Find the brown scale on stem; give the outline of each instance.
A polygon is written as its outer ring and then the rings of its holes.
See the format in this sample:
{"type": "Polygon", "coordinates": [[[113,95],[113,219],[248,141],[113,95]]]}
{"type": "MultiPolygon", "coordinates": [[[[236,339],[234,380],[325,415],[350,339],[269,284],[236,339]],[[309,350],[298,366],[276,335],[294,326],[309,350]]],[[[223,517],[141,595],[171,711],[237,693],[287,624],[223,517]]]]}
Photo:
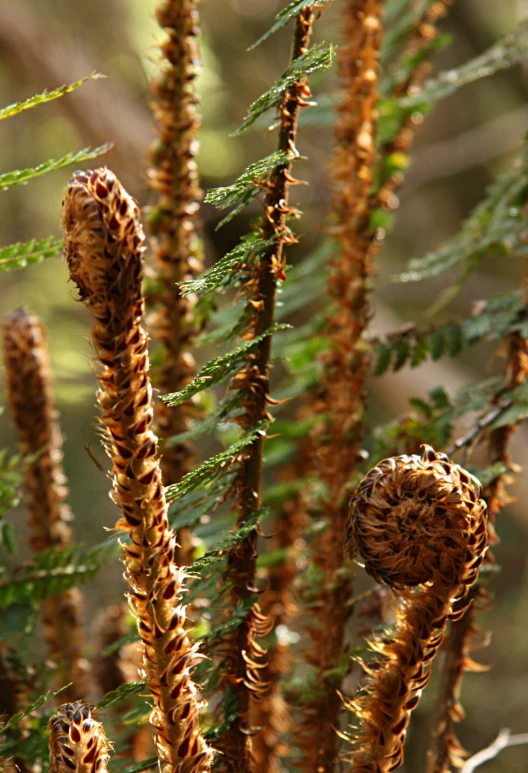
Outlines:
{"type": "Polygon", "coordinates": [[[107,773],[109,756],[109,745],[102,724],[92,717],[90,706],[79,701],[62,705],[56,714],[52,716],[49,723],[50,729],[49,745],[50,753],[49,773],[107,773]]]}
{"type": "MultiPolygon", "coordinates": [[[[45,328],[37,318],[22,309],[18,309],[4,318],[4,358],[8,399],[18,438],[20,451],[25,456],[34,455],[35,459],[27,468],[23,485],[28,524],[30,546],[36,553],[51,548],[66,548],[72,541],[71,529],[68,524],[72,517],[65,500],[67,494],[66,479],[62,466],[62,439],[52,395],[50,370],[45,328]]],[[[57,687],[73,682],[61,695],[71,699],[81,696],[87,698],[92,697],[93,687],[89,665],[83,656],[82,595],[78,589],[72,588],[43,600],[41,618],[50,659],[61,668],[57,678],[57,687]]]]}
{"type": "Polygon", "coordinates": [[[163,773],[201,773],[210,769],[213,753],[202,738],[199,722],[200,702],[197,689],[191,678],[192,667],[198,657],[197,646],[191,643],[185,629],[185,608],[182,603],[186,574],[173,560],[177,542],[169,526],[156,437],[152,431],[152,392],[149,375],[148,338],[143,326],[144,304],[142,289],[144,237],[137,206],[109,170],[102,168],[93,172],[77,172],[70,181],[63,204],[63,227],[65,234],[65,252],[73,281],[94,319],[92,338],[98,364],[97,376],[100,384],[98,398],[107,435],[107,450],[113,464],[113,497],[123,513],[115,527],[129,536],[124,545],[126,576],[129,587],[129,601],[136,618],[143,649],[143,676],[156,704],[150,718],[157,732],[157,751],[163,773]]]}
{"type": "MultiPolygon", "coordinates": [[[[344,43],[338,49],[338,63],[343,95],[336,124],[336,144],[332,165],[332,208],[334,223],[328,230],[339,242],[339,257],[334,261],[328,287],[337,304],[337,310],[327,321],[327,329],[334,348],[323,358],[324,372],[321,388],[315,397],[314,410],[329,417],[313,434],[320,474],[329,488],[324,510],[329,526],[314,543],[314,560],[323,573],[323,590],[314,600],[312,608],[318,622],[309,632],[315,644],[307,656],[315,668],[319,694],[308,707],[301,734],[301,744],[304,754],[303,771],[334,771],[339,745],[337,733],[328,733],[328,724],[337,729],[341,702],[338,693],[344,673],[342,666],[346,622],[353,609],[347,603],[351,595],[351,581],[340,560],[340,551],[347,515],[347,498],[361,449],[366,407],[365,380],[370,362],[370,347],[363,338],[370,316],[368,298],[374,258],[381,246],[384,233],[370,227],[370,215],[376,208],[391,209],[398,203],[394,193],[403,182],[402,172],[392,172],[385,176],[377,190],[373,189],[373,172],[376,165],[381,171],[385,159],[394,152],[405,153],[410,149],[418,123],[410,115],[393,140],[375,152],[379,71],[378,60],[382,34],[382,0],[348,0],[343,11],[344,43]]],[[[425,11],[405,43],[404,55],[415,54],[436,36],[435,24],[445,14],[447,2],[436,2],[425,11]]],[[[421,84],[429,66],[425,63],[394,88],[394,96],[400,96],[421,84]]]]}
{"type": "Polygon", "coordinates": [[[369,227],[370,198],[376,154],[375,150],[379,73],[379,53],[382,35],[382,3],[378,0],[355,0],[344,4],[342,15],[343,42],[338,51],[338,66],[343,95],[338,111],[335,148],[332,163],[332,209],[336,223],[330,230],[338,239],[338,256],[333,260],[328,289],[336,304],[336,311],[327,318],[326,330],[332,346],[323,357],[323,377],[314,401],[315,410],[325,417],[315,429],[312,436],[317,462],[317,473],[328,490],[321,507],[327,526],[316,538],[313,545],[313,560],[321,575],[309,602],[312,621],[309,630],[312,643],[306,658],[315,670],[314,699],[306,706],[300,736],[303,759],[300,768],[307,773],[329,773],[335,769],[340,742],[337,732],[342,704],[339,692],[346,669],[345,631],[351,608],[347,603],[352,594],[350,571],[344,567],[342,548],[345,538],[348,513],[349,484],[357,465],[363,434],[366,399],[364,383],[370,360],[368,348],[361,339],[370,317],[368,297],[372,260],[378,244],[369,227]]]}
{"type": "MultiPolygon", "coordinates": [[[[441,688],[439,693],[433,733],[427,761],[427,773],[448,773],[451,767],[462,767],[465,754],[455,735],[455,724],[464,718],[464,712],[460,702],[460,695],[464,673],[468,671],[482,671],[488,669],[474,662],[469,655],[470,651],[482,645],[486,638],[477,627],[475,621],[475,607],[482,606],[489,602],[488,583],[484,582],[471,590],[469,598],[473,602],[458,621],[453,622],[447,643],[445,657],[440,680],[441,688]]],[[[528,341],[515,331],[508,338],[504,379],[504,389],[510,391],[525,382],[528,375],[528,341]]],[[[494,529],[495,521],[503,506],[510,501],[504,489],[509,477],[501,473],[484,488],[483,497],[488,506],[490,545],[497,542],[494,529]]],[[[512,462],[509,452],[509,443],[518,426],[517,424],[494,428],[488,434],[488,452],[490,464],[500,463],[509,468],[512,462]]],[[[528,311],[528,295],[525,281],[524,292],[524,302],[528,311]]],[[[486,564],[494,564],[493,554],[487,553],[486,564]]]]}
{"type": "MultiPolygon", "coordinates": [[[[267,662],[262,672],[263,679],[269,686],[266,692],[253,708],[252,725],[262,729],[255,735],[253,753],[256,769],[261,773],[278,773],[282,768],[281,764],[290,754],[288,739],[292,734],[294,726],[287,700],[283,696],[281,688],[285,675],[292,671],[294,658],[289,641],[278,633],[280,626],[288,628],[298,616],[299,609],[294,596],[293,585],[303,559],[305,544],[302,535],[308,525],[308,518],[300,502],[302,494],[298,493],[296,497],[284,503],[274,522],[272,529],[271,551],[281,552],[285,556],[269,568],[267,576],[267,590],[262,594],[261,605],[262,611],[274,621],[274,634],[268,647],[267,662]]],[[[305,442],[296,460],[280,478],[284,480],[295,480],[304,473],[307,462],[305,456],[309,454],[309,443],[305,442]]]]}
{"type": "MultiPolygon", "coordinates": [[[[160,344],[161,365],[152,373],[155,386],[164,394],[182,390],[195,375],[195,364],[190,351],[197,331],[193,315],[194,297],[181,295],[178,283],[194,278],[201,269],[201,263],[196,228],[201,195],[195,158],[198,147],[196,136],[200,125],[194,81],[199,71],[197,39],[199,31],[198,0],[165,0],[157,9],[156,18],[169,37],[160,47],[164,62],[161,75],[154,79],[151,89],[154,100],[152,107],[159,137],[150,150],[151,169],[149,175],[151,188],[156,192],[156,199],[149,217],[150,230],[153,236],[153,253],[158,289],[152,298],[154,309],[150,319],[152,338],[160,344]]],[[[162,443],[162,472],[165,485],[177,483],[192,467],[193,453],[189,443],[167,444],[170,438],[188,430],[193,419],[200,415],[200,410],[192,400],[176,407],[167,407],[159,398],[155,403],[156,428],[162,443]]],[[[189,530],[185,529],[178,537],[178,564],[191,564],[193,546],[189,530]]]]}
{"type": "Polygon", "coordinates": [[[442,642],[447,622],[463,614],[469,589],[475,583],[487,546],[486,504],[480,497],[480,484],[463,469],[427,445],[421,455],[386,458],[363,479],[351,501],[348,534],[348,547],[352,556],[361,558],[367,572],[377,581],[390,587],[399,602],[395,629],[370,644],[380,659],[365,666],[368,680],[350,707],[355,712],[360,724],[351,758],[350,773],[388,773],[397,769],[403,763],[403,746],[411,711],[415,708],[430,677],[430,664],[442,642]]]}
{"type": "MultiPolygon", "coordinates": [[[[255,640],[269,631],[270,622],[255,602],[245,619],[224,643],[224,686],[230,686],[236,698],[238,716],[216,744],[224,756],[222,760],[223,769],[232,773],[243,773],[251,767],[251,741],[249,722],[251,698],[261,696],[267,687],[261,674],[265,652],[255,640]]],[[[261,257],[246,285],[250,317],[244,338],[261,335],[273,325],[277,283],[285,278],[285,247],[296,240],[287,225],[287,217],[295,213],[289,202],[289,186],[294,181],[291,175],[291,160],[276,168],[269,178],[264,203],[264,215],[260,228],[262,238],[276,241],[261,257]]],[[[268,335],[249,356],[245,368],[234,377],[229,387],[243,393],[244,414],[237,420],[244,429],[252,428],[268,418],[269,369],[272,338],[268,335]]],[[[262,505],[262,465],[265,436],[263,432],[243,456],[234,487],[236,497],[237,527],[243,526],[262,505]]],[[[255,597],[257,526],[243,542],[234,548],[228,559],[228,578],[232,585],[232,608],[255,597]]],[[[300,107],[309,104],[310,90],[304,77],[286,91],[279,107],[279,129],[278,150],[288,152],[292,160],[298,155],[296,148],[297,123],[300,107]]],[[[309,6],[297,16],[291,57],[292,61],[306,52],[309,45],[314,17],[314,6],[309,6]]]]}

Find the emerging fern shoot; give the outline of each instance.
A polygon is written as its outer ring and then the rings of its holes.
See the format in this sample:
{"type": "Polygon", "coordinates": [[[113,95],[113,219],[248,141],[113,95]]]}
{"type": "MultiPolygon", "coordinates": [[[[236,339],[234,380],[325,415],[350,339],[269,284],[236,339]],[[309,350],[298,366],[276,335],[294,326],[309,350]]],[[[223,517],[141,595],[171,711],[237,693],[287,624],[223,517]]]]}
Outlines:
{"type": "Polygon", "coordinates": [[[79,701],[62,705],[54,716],[50,720],[50,736],[49,740],[50,756],[50,773],[107,773],[108,752],[109,746],[102,724],[93,718],[89,706],[79,701]]]}
{"type": "Polygon", "coordinates": [[[103,168],[92,172],[77,172],[70,182],[63,205],[63,226],[65,234],[65,250],[72,277],[95,321],[91,336],[99,363],[98,379],[101,387],[98,397],[107,434],[107,451],[113,463],[114,497],[123,514],[115,527],[130,535],[124,546],[129,599],[144,647],[143,666],[144,678],[156,704],[150,719],[158,733],[157,748],[163,773],[201,773],[211,767],[213,753],[202,738],[199,723],[200,700],[189,672],[197,658],[197,646],[190,643],[185,627],[185,607],[181,604],[186,574],[173,560],[177,541],[169,527],[156,438],[150,427],[153,417],[151,384],[149,378],[148,337],[142,326],[144,303],[141,283],[143,267],[143,234],[137,206],[110,171],[103,168]]]}
{"type": "Polygon", "coordinates": [[[447,621],[462,613],[453,611],[453,605],[464,598],[475,581],[487,547],[486,504],[479,497],[481,485],[463,469],[427,445],[422,456],[401,456],[384,460],[363,479],[351,501],[351,515],[349,525],[349,544],[352,556],[359,555],[368,573],[377,581],[390,587],[400,601],[395,629],[389,637],[375,640],[371,647],[382,656],[378,664],[364,667],[369,677],[366,687],[352,704],[361,724],[351,760],[353,773],[388,773],[397,769],[403,762],[403,745],[411,711],[415,708],[430,677],[430,664],[442,642],[447,621]]]}

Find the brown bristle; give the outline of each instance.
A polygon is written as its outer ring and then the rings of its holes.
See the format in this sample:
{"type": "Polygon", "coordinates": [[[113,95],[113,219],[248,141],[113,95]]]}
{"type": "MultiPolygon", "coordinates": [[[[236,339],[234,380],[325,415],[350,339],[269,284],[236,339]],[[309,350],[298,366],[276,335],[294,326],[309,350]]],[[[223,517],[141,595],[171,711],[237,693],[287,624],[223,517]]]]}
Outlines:
{"type": "Polygon", "coordinates": [[[148,337],[143,328],[144,302],[142,288],[144,237],[136,204],[109,170],[103,169],[75,175],[69,184],[63,205],[65,252],[73,280],[95,321],[92,331],[92,341],[99,363],[98,376],[100,387],[98,398],[102,413],[101,420],[107,431],[107,451],[113,463],[113,497],[124,513],[115,527],[131,535],[124,547],[130,605],[137,619],[138,629],[144,645],[143,667],[145,681],[155,700],[151,720],[158,733],[157,749],[163,773],[186,771],[201,773],[211,767],[213,753],[201,736],[199,717],[201,703],[189,672],[196,658],[197,645],[191,643],[184,629],[185,611],[180,605],[177,628],[171,626],[175,609],[182,596],[185,572],[174,563],[176,540],[169,526],[156,437],[150,428],[152,415],[152,391],[149,376],[148,337]],[[177,701],[170,696],[178,684],[180,688],[177,701]],[[171,651],[167,644],[174,639],[178,643],[171,651]],[[169,599],[165,598],[168,587],[173,589],[169,599]],[[187,718],[184,723],[180,719],[182,712],[187,718]],[[185,660],[185,669],[177,668],[185,660]]]}
{"type": "Polygon", "coordinates": [[[487,548],[486,504],[480,497],[480,484],[466,471],[428,446],[423,446],[423,456],[403,456],[382,460],[361,482],[350,503],[349,550],[364,562],[367,572],[379,582],[387,584],[401,600],[395,628],[388,637],[376,640],[372,646],[380,656],[379,664],[365,668],[370,678],[351,707],[362,724],[351,759],[353,773],[389,773],[402,763],[404,741],[410,713],[416,707],[421,692],[430,679],[430,664],[443,640],[447,621],[459,611],[453,605],[463,605],[470,588],[475,582],[487,548]]]}

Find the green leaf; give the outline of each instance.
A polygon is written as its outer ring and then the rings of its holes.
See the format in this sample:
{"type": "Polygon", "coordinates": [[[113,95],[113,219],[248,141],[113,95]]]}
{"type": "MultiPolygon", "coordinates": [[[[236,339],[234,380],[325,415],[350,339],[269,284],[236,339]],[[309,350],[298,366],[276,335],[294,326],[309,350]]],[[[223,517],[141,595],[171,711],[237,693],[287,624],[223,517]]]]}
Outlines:
{"type": "Polygon", "coordinates": [[[24,101],[12,104],[4,108],[0,109],[0,121],[16,115],[26,110],[36,107],[54,100],[74,91],[89,80],[107,77],[103,75],[95,72],[71,84],[61,86],[51,91],[45,91],[39,94],[33,96],[24,101]]]}
{"type": "Polygon", "coordinates": [[[293,18],[299,15],[305,9],[315,5],[320,9],[334,1],[332,0],[295,0],[276,15],[275,20],[271,28],[258,39],[255,43],[250,46],[248,50],[253,50],[277,31],[287,24],[293,18]]]}
{"type": "Polygon", "coordinates": [[[12,524],[10,523],[3,523],[1,529],[1,536],[0,543],[4,545],[8,553],[12,555],[16,554],[17,550],[17,547],[12,524]]]}
{"type": "Polygon", "coordinates": [[[398,282],[413,282],[435,276],[456,267],[460,269],[460,276],[443,294],[433,307],[436,312],[459,292],[467,279],[487,256],[499,257],[513,255],[520,257],[528,257],[528,245],[524,236],[525,222],[523,209],[528,199],[528,159],[526,155],[510,172],[502,175],[488,188],[486,198],[476,207],[459,232],[441,248],[421,258],[410,260],[407,271],[392,279],[398,282]]]}
{"type": "Polygon", "coordinates": [[[276,151],[268,156],[249,165],[233,184],[224,187],[214,188],[206,194],[205,201],[220,209],[235,205],[242,198],[244,205],[257,195],[264,180],[268,174],[279,166],[289,162],[290,154],[283,151],[276,151]]]}
{"type": "Polygon", "coordinates": [[[291,329],[291,326],[283,324],[275,324],[262,334],[250,340],[245,341],[229,353],[214,358],[201,368],[197,375],[182,391],[161,396],[161,400],[171,407],[179,405],[200,392],[226,380],[245,362],[248,354],[266,338],[278,331],[291,329]]]}
{"type": "Polygon", "coordinates": [[[37,602],[49,596],[57,594],[93,578],[103,566],[116,556],[119,549],[114,541],[109,541],[82,554],[78,547],[67,549],[52,548],[44,551],[35,556],[33,562],[18,568],[9,578],[0,580],[0,607],[7,607],[14,603],[37,602]]]}
{"type": "Polygon", "coordinates": [[[0,248],[0,271],[6,271],[23,268],[30,264],[34,264],[39,263],[46,259],[61,256],[63,248],[63,241],[50,236],[40,240],[33,239],[27,242],[21,243],[17,243],[0,248]]]}
{"type": "Polygon", "coordinates": [[[226,536],[218,542],[213,550],[209,551],[192,563],[187,570],[190,574],[196,574],[200,575],[204,569],[209,569],[221,562],[232,548],[242,543],[254,529],[259,519],[265,516],[268,511],[265,508],[252,513],[246,522],[241,526],[237,527],[236,531],[232,531],[226,536]]]}
{"type": "Polygon", "coordinates": [[[5,725],[1,729],[1,734],[5,733],[19,723],[24,718],[28,716],[49,701],[62,692],[69,685],[65,685],[55,692],[49,692],[41,696],[31,703],[24,711],[18,712],[11,717],[5,725]]]}
{"type": "Polygon", "coordinates": [[[528,417],[528,384],[524,383],[514,388],[509,395],[512,398],[513,404],[503,412],[491,426],[494,429],[507,426],[515,426],[528,417]]]}
{"type": "Polygon", "coordinates": [[[98,701],[97,708],[101,709],[105,709],[115,704],[118,704],[125,701],[134,696],[142,693],[146,694],[148,691],[146,690],[144,681],[139,680],[130,683],[126,683],[121,685],[116,689],[105,694],[102,699],[98,701]]]}
{"type": "Polygon", "coordinates": [[[395,358],[392,367],[393,371],[399,371],[405,364],[410,356],[411,346],[410,341],[405,336],[395,342],[394,349],[395,358]]]}
{"type": "Polygon", "coordinates": [[[179,483],[166,487],[165,491],[168,500],[176,500],[203,485],[210,485],[213,480],[226,474],[237,460],[240,451],[250,445],[259,437],[264,436],[272,421],[268,420],[260,423],[224,451],[212,457],[201,464],[194,470],[183,477],[179,483]]]}
{"type": "Polygon", "coordinates": [[[276,237],[266,240],[261,239],[257,232],[251,232],[232,250],[224,256],[213,266],[196,279],[180,283],[182,295],[196,294],[204,296],[222,288],[230,286],[241,281],[240,268],[251,259],[263,253],[276,242],[276,237]]]}
{"type": "Polygon", "coordinates": [[[383,344],[377,348],[377,360],[374,372],[374,376],[381,376],[390,368],[393,350],[391,345],[387,344],[383,344]]]}
{"type": "Polygon", "coordinates": [[[50,160],[36,167],[4,173],[0,177],[0,190],[4,190],[17,185],[24,184],[38,177],[65,167],[95,158],[109,151],[114,146],[114,141],[112,140],[94,149],[86,148],[80,151],[73,153],[69,153],[62,157],[56,160],[50,160]]]}
{"type": "Polygon", "coordinates": [[[509,34],[482,54],[457,69],[452,69],[427,82],[424,87],[418,94],[401,98],[399,103],[404,107],[413,107],[426,102],[434,102],[445,98],[463,86],[489,76],[501,70],[512,66],[528,58],[528,20],[524,20],[509,34]]]}
{"type": "Polygon", "coordinates": [[[284,72],[279,80],[250,106],[246,119],[240,128],[233,132],[232,136],[237,136],[248,128],[265,112],[279,103],[285,93],[297,82],[301,80],[317,69],[330,67],[333,60],[334,46],[320,43],[313,47],[307,52],[294,60],[284,72]]]}

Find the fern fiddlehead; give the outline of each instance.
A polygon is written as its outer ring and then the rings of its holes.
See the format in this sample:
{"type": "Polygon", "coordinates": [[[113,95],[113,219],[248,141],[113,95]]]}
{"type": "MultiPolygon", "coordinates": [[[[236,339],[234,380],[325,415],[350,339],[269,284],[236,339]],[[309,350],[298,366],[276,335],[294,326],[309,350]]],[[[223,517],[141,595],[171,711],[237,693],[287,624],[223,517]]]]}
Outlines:
{"type": "MultiPolygon", "coordinates": [[[[46,332],[44,326],[36,316],[19,307],[4,318],[4,357],[8,400],[22,454],[35,457],[26,470],[24,478],[24,496],[27,514],[29,544],[36,553],[52,548],[66,549],[72,542],[72,531],[68,523],[73,518],[65,500],[67,494],[66,479],[62,466],[62,437],[53,400],[46,332]]],[[[83,654],[82,610],[84,597],[78,588],[70,588],[61,593],[50,595],[42,601],[41,614],[45,639],[50,659],[62,668],[57,674],[56,681],[58,688],[71,682],[62,696],[72,700],[79,697],[91,698],[94,689],[90,666],[83,654]]]]}
{"type": "Polygon", "coordinates": [[[381,655],[379,664],[364,666],[369,676],[366,685],[352,705],[361,724],[352,756],[352,770],[356,773],[388,773],[398,768],[403,762],[403,745],[411,711],[415,708],[430,677],[430,664],[442,642],[447,621],[464,612],[454,612],[453,605],[465,597],[470,587],[476,580],[487,546],[486,504],[480,497],[480,485],[463,469],[429,446],[424,446],[423,455],[402,456],[385,459],[363,479],[351,501],[348,531],[348,546],[352,555],[361,557],[367,571],[375,580],[392,588],[400,603],[394,632],[373,642],[372,648],[381,655]]]}
{"type": "MultiPolygon", "coordinates": [[[[197,234],[200,193],[196,155],[198,151],[197,133],[201,122],[196,106],[198,98],[194,81],[200,70],[198,54],[199,16],[197,0],[164,0],[157,9],[156,15],[159,25],[169,36],[160,47],[164,63],[161,73],[152,83],[151,90],[154,98],[153,111],[158,137],[150,151],[151,168],[149,173],[150,185],[157,195],[149,217],[150,230],[153,236],[153,252],[158,288],[153,298],[154,306],[149,325],[153,338],[159,345],[160,366],[153,373],[154,383],[163,394],[182,390],[193,378],[197,369],[191,353],[193,340],[198,332],[194,312],[195,296],[182,294],[179,283],[196,277],[202,266],[197,234]]],[[[155,404],[155,420],[163,451],[161,463],[164,482],[168,485],[177,483],[192,468],[193,451],[190,442],[167,443],[169,439],[189,429],[192,420],[201,415],[197,402],[190,400],[172,408],[158,399],[155,404]]],[[[178,532],[178,564],[192,563],[193,541],[189,528],[178,532]]]]}
{"type": "Polygon", "coordinates": [[[106,773],[109,756],[108,752],[109,746],[102,724],[93,718],[89,706],[79,701],[72,703],[63,704],[51,718],[49,723],[50,729],[49,745],[50,751],[50,773],[106,773]]]}
{"type": "Polygon", "coordinates": [[[157,749],[163,773],[202,773],[210,768],[213,753],[202,738],[199,723],[200,700],[189,672],[197,658],[197,646],[190,643],[185,627],[185,607],[181,604],[185,573],[174,561],[176,540],[169,526],[156,437],[152,431],[152,392],[149,378],[148,337],[142,326],[144,307],[142,283],[144,237],[137,205],[109,170],[103,168],[92,172],[76,173],[69,184],[63,205],[63,226],[65,234],[65,251],[72,278],[94,319],[92,339],[99,365],[97,376],[101,387],[98,398],[107,435],[107,451],[113,463],[114,498],[123,513],[115,528],[128,533],[129,539],[124,547],[129,599],[144,647],[143,662],[144,678],[156,704],[150,719],[157,731],[157,749]]]}

